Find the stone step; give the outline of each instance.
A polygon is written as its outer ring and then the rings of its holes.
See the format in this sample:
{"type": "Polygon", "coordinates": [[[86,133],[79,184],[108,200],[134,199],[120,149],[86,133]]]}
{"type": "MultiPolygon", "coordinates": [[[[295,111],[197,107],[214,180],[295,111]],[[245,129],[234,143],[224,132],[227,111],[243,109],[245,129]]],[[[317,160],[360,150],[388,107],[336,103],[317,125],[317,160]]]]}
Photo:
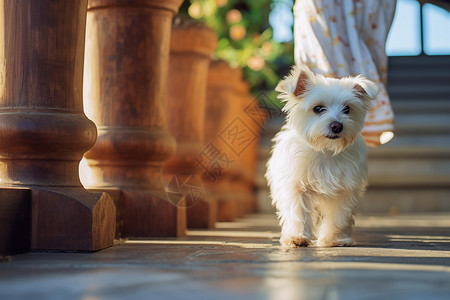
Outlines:
{"type": "Polygon", "coordinates": [[[410,56],[398,57],[400,56],[393,57],[389,57],[388,60],[389,73],[393,72],[397,70],[410,70],[415,73],[420,73],[425,72],[431,70],[450,68],[450,56],[445,55],[443,56],[428,56],[425,55],[421,56],[410,56]]]}
{"type": "Polygon", "coordinates": [[[446,77],[450,76],[450,63],[444,62],[439,62],[435,64],[426,62],[424,63],[417,62],[409,65],[397,65],[393,64],[389,65],[388,70],[388,81],[393,78],[397,79],[408,78],[416,79],[417,78],[422,78],[426,82],[430,77],[432,78],[446,77]]]}
{"type": "Polygon", "coordinates": [[[450,187],[433,187],[435,186],[427,187],[420,186],[418,187],[369,187],[359,204],[359,213],[384,214],[388,213],[393,214],[436,212],[450,212],[450,187]]]}
{"type": "Polygon", "coordinates": [[[387,158],[410,157],[416,158],[439,157],[450,157],[450,136],[446,135],[426,135],[422,136],[412,135],[410,136],[397,134],[389,143],[376,148],[370,147],[368,149],[368,155],[369,159],[383,157],[387,158]]]}
{"type": "Polygon", "coordinates": [[[416,57],[393,57],[389,58],[389,69],[387,89],[393,102],[397,100],[404,100],[408,101],[415,100],[429,100],[438,98],[443,99],[450,99],[450,87],[448,83],[450,82],[450,56],[418,56],[416,57]]]}
{"type": "Polygon", "coordinates": [[[425,85],[412,84],[410,85],[394,85],[388,87],[388,93],[392,101],[401,101],[422,100],[445,99],[450,99],[450,86],[440,85],[433,86],[425,85]]]}
{"type": "Polygon", "coordinates": [[[434,99],[418,101],[404,101],[393,99],[391,103],[393,109],[396,116],[403,114],[424,114],[428,115],[443,114],[450,114],[450,98],[434,98],[434,99]]]}
{"type": "Polygon", "coordinates": [[[419,72],[413,70],[409,68],[404,68],[400,67],[396,68],[391,68],[389,69],[387,85],[388,89],[391,85],[400,84],[408,84],[431,85],[445,85],[449,83],[450,77],[450,68],[443,66],[426,69],[423,69],[419,72]]]}
{"type": "Polygon", "coordinates": [[[424,74],[411,74],[411,72],[406,71],[396,72],[392,74],[390,72],[389,74],[387,86],[388,91],[390,87],[398,85],[407,86],[405,87],[412,86],[420,85],[427,86],[447,86],[450,81],[450,70],[446,70],[441,72],[428,73],[424,74]]]}
{"type": "Polygon", "coordinates": [[[448,114],[425,115],[411,114],[409,115],[399,114],[395,116],[395,131],[398,135],[400,134],[411,135],[411,134],[418,135],[424,135],[428,134],[433,135],[441,135],[445,134],[450,135],[450,118],[448,114]]]}
{"type": "Polygon", "coordinates": [[[369,175],[368,173],[369,185],[377,187],[450,187],[450,156],[444,157],[435,156],[437,157],[402,157],[404,158],[396,157],[394,159],[387,157],[372,157],[368,159],[369,175]]]}

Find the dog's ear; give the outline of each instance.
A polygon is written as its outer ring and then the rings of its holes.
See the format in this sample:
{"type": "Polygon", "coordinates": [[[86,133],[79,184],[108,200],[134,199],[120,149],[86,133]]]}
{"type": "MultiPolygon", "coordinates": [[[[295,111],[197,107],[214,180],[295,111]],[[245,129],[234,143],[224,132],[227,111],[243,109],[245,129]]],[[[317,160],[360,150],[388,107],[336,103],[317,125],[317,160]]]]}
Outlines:
{"type": "Polygon", "coordinates": [[[293,93],[295,96],[299,96],[303,95],[306,91],[306,86],[308,82],[308,77],[304,74],[301,73],[298,78],[297,82],[296,87],[293,93]]]}
{"type": "Polygon", "coordinates": [[[293,95],[297,97],[303,95],[306,91],[306,87],[309,81],[313,79],[314,75],[304,64],[300,66],[293,66],[289,75],[284,78],[279,83],[275,89],[278,92],[283,93],[289,96],[293,95]]]}
{"type": "Polygon", "coordinates": [[[376,97],[378,93],[378,89],[377,85],[373,82],[362,76],[359,76],[355,78],[355,83],[354,88],[356,95],[364,100],[374,100],[376,97]]]}

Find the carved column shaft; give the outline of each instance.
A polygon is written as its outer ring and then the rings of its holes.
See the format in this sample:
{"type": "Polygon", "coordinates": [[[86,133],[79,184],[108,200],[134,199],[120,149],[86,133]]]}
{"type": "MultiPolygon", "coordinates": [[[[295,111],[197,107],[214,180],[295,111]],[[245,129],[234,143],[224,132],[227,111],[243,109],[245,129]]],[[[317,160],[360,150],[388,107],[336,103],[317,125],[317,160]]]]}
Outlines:
{"type": "Polygon", "coordinates": [[[240,110],[240,106],[235,94],[235,87],[242,74],[239,69],[233,69],[224,61],[219,60],[211,63],[208,75],[208,80],[205,123],[205,151],[202,152],[203,165],[209,166],[204,174],[205,182],[211,189],[218,201],[218,221],[231,221],[239,215],[239,208],[240,206],[238,194],[236,188],[241,166],[237,162],[239,154],[241,150],[235,133],[241,123],[237,116],[240,110]]]}
{"type": "Polygon", "coordinates": [[[156,0],[90,0],[88,8],[86,46],[85,88],[86,113],[98,125],[98,134],[97,143],[85,156],[92,172],[92,177],[87,183],[89,187],[99,189],[118,188],[122,190],[122,197],[119,205],[123,236],[177,236],[185,234],[185,213],[181,202],[170,203],[161,180],[161,169],[164,161],[172,155],[175,149],[175,141],[167,131],[165,113],[166,92],[172,18],[183,0],[160,1],[156,0]]]}
{"type": "Polygon", "coordinates": [[[246,126],[245,130],[243,133],[243,140],[248,141],[247,146],[242,152],[239,158],[239,163],[242,167],[241,179],[239,183],[243,199],[243,209],[244,213],[252,213],[257,209],[256,204],[256,197],[254,193],[256,169],[260,134],[262,126],[266,119],[264,112],[259,108],[258,101],[250,92],[248,83],[242,79],[238,84],[236,88],[236,94],[241,106],[241,111],[239,115],[246,126]]]}
{"type": "Polygon", "coordinates": [[[201,182],[201,170],[196,161],[204,146],[203,141],[205,105],[207,78],[211,55],[217,44],[217,37],[214,31],[201,23],[182,17],[177,17],[172,28],[170,61],[168,87],[168,96],[166,110],[168,127],[171,134],[177,139],[177,150],[175,155],[165,163],[164,168],[165,177],[170,189],[173,188],[173,181],[176,176],[181,176],[187,180],[190,176],[195,177],[189,180],[198,180],[200,184],[196,187],[194,181],[191,189],[186,190],[187,222],[188,227],[195,228],[213,227],[216,219],[217,208],[214,199],[208,197],[208,193],[201,182]],[[192,192],[192,188],[199,189],[192,192]]]}

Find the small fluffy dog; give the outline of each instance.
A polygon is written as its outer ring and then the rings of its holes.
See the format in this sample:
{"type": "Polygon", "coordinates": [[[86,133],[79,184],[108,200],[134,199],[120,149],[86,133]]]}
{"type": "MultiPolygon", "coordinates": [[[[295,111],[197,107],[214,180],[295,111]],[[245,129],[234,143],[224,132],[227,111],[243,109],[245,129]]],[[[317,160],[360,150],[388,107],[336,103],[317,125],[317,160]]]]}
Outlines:
{"type": "Polygon", "coordinates": [[[266,176],[271,192],[272,204],[276,206],[282,229],[280,242],[284,248],[297,247],[305,247],[315,242],[318,247],[349,246],[353,244],[351,233],[354,222],[355,207],[366,186],[367,179],[366,145],[360,133],[364,125],[366,113],[378,91],[376,84],[361,76],[335,79],[312,73],[306,66],[295,66],[287,77],[280,81],[276,89],[281,100],[286,103],[283,109],[287,114],[286,122],[275,138],[271,157],[267,164],[266,176]]]}

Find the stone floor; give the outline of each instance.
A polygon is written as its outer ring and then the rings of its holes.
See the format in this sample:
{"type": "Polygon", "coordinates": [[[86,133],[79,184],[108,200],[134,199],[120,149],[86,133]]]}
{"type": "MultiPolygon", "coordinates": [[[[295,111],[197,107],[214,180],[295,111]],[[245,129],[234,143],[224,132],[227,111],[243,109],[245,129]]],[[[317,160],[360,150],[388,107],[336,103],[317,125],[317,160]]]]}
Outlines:
{"type": "Polygon", "coordinates": [[[215,230],[191,230],[186,238],[119,241],[117,246],[95,253],[31,253],[2,258],[0,265],[0,299],[81,299],[85,300],[116,299],[306,299],[450,299],[450,214],[434,214],[430,215],[386,216],[360,216],[357,221],[354,237],[358,242],[356,246],[347,248],[307,248],[282,251],[278,247],[279,229],[273,215],[251,215],[232,223],[218,223],[215,230]]]}

